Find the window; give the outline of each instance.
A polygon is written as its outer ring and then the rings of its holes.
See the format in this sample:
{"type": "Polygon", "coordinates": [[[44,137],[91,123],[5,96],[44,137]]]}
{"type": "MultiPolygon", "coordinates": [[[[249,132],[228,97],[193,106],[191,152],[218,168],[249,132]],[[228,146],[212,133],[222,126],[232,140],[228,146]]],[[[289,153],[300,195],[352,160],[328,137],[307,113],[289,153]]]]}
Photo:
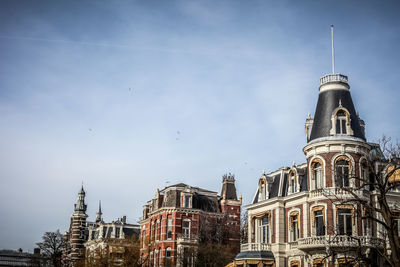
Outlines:
{"type": "Polygon", "coordinates": [[[347,130],[346,126],[347,120],[345,112],[343,110],[339,110],[336,114],[336,134],[347,134],[347,130]]]}
{"type": "Polygon", "coordinates": [[[145,242],[146,228],[147,227],[143,226],[142,233],[142,245],[143,249],[145,246],[145,242]]]}
{"type": "Polygon", "coordinates": [[[172,218],[169,217],[167,220],[166,230],[167,236],[167,238],[168,240],[172,239],[172,218]]]}
{"type": "Polygon", "coordinates": [[[293,172],[290,176],[290,192],[293,193],[297,192],[297,185],[295,175],[293,172]]]}
{"type": "Polygon", "coordinates": [[[154,234],[154,221],[151,222],[150,231],[150,239],[153,240],[154,234]]]}
{"type": "MultiPolygon", "coordinates": [[[[368,169],[367,164],[365,160],[361,163],[360,176],[362,185],[369,182],[369,180],[368,169]]],[[[370,189],[370,186],[368,186],[364,189],[370,189]]]]}
{"type": "Polygon", "coordinates": [[[115,227],[117,228],[114,230],[116,230],[115,234],[115,238],[119,238],[120,236],[120,228],[119,227],[115,227]]]}
{"type": "Polygon", "coordinates": [[[166,258],[171,258],[171,247],[168,247],[166,250],[166,258]]]}
{"type": "Polygon", "coordinates": [[[190,196],[185,196],[185,207],[190,207],[190,196]]]}
{"type": "Polygon", "coordinates": [[[343,259],[338,259],[338,267],[351,267],[356,266],[354,260],[350,258],[341,258],[343,259]]]}
{"type": "Polygon", "coordinates": [[[184,238],[190,238],[190,220],[184,220],[182,223],[182,233],[184,238]]]}
{"type": "Polygon", "coordinates": [[[338,218],[337,227],[339,235],[352,235],[352,211],[349,209],[338,209],[338,218]]]}
{"type": "Polygon", "coordinates": [[[395,221],[397,224],[398,237],[399,235],[400,237],[400,218],[396,218],[398,219],[395,219],[395,221]]]}
{"type": "Polygon", "coordinates": [[[269,221],[269,217],[270,216],[266,215],[265,216],[258,220],[259,228],[258,234],[260,243],[269,243],[270,229],[269,221]]]}
{"type": "Polygon", "coordinates": [[[299,237],[299,229],[298,220],[298,216],[297,214],[295,215],[290,216],[290,235],[291,241],[296,241],[299,237]]]}
{"type": "Polygon", "coordinates": [[[323,259],[315,259],[313,262],[313,267],[323,267],[325,266],[324,261],[323,259]]]}
{"type": "Polygon", "coordinates": [[[323,211],[321,210],[317,210],[319,211],[315,211],[314,214],[315,220],[314,218],[315,230],[316,236],[321,236],[325,235],[325,229],[324,220],[323,211]]]}
{"type": "Polygon", "coordinates": [[[258,196],[258,200],[261,201],[266,199],[266,190],[265,181],[260,181],[259,192],[258,196]]]}
{"type": "Polygon", "coordinates": [[[159,233],[158,229],[159,221],[158,219],[155,223],[155,231],[154,229],[155,235],[155,239],[158,240],[159,240],[159,233]]]}
{"type": "Polygon", "coordinates": [[[323,188],[323,183],[322,179],[323,179],[322,171],[322,167],[321,163],[317,162],[314,165],[312,179],[313,177],[314,183],[314,189],[319,189],[323,188]]]}
{"type": "Polygon", "coordinates": [[[339,187],[348,187],[349,185],[349,163],[345,160],[340,160],[336,162],[336,185],[339,187]]]}

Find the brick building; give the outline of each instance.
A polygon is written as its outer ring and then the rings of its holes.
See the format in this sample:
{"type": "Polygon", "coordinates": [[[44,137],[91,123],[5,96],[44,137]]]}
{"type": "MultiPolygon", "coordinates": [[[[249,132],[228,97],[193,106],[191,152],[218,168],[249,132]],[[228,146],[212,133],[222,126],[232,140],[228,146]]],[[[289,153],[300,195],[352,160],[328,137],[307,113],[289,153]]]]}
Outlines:
{"type": "Polygon", "coordinates": [[[146,262],[146,266],[193,266],[195,254],[187,252],[193,252],[199,244],[203,227],[210,227],[215,228],[218,221],[225,220],[223,226],[228,228],[228,237],[226,241],[234,249],[239,251],[240,241],[240,219],[241,197],[238,201],[235,185],[235,178],[230,174],[223,177],[221,196],[215,192],[196,187],[193,187],[182,183],[169,186],[160,191],[157,189],[155,196],[143,207],[143,218],[141,222],[141,253],[142,257],[146,262]]]}
{"type": "MultiPolygon", "coordinates": [[[[382,228],[371,220],[362,219],[366,214],[366,210],[360,204],[346,200],[354,198],[353,194],[369,201],[377,198],[378,194],[372,188],[366,187],[359,189],[360,181],[352,177],[358,177],[364,180],[370,179],[367,166],[368,159],[372,156],[383,157],[379,145],[367,142],[365,135],[365,125],[356,112],[351,96],[347,76],[339,74],[330,74],[322,77],[320,81],[318,101],[314,117],[308,116],[305,123],[307,142],[303,149],[306,159],[305,163],[282,168],[269,173],[263,173],[259,179],[255,195],[251,203],[245,207],[248,212],[248,242],[241,245],[241,251],[237,256],[232,266],[289,266],[293,267],[310,266],[343,266],[348,263],[360,253],[375,261],[375,265],[382,265],[377,256],[373,254],[371,248],[383,248],[385,244],[382,228]]],[[[394,187],[388,194],[389,205],[393,206],[400,201],[400,191],[394,187]]],[[[379,164],[372,168],[379,170],[379,164]]],[[[345,266],[356,266],[352,263],[345,266]]]]}

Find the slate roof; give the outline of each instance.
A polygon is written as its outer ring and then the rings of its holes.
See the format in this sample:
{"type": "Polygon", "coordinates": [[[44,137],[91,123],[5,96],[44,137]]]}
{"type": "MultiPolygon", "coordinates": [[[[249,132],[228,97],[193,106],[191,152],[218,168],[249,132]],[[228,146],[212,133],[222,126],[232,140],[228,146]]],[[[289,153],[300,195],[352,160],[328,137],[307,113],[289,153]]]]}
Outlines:
{"type": "Polygon", "coordinates": [[[310,137],[309,142],[318,138],[330,136],[330,130],[332,127],[331,117],[333,112],[339,105],[339,101],[341,101],[343,107],[349,111],[350,115],[351,123],[351,127],[354,133],[354,134],[350,136],[361,138],[362,140],[366,140],[364,133],[360,125],[360,122],[356,112],[354,106],[349,90],[327,90],[319,93],[319,95],[310,137]]]}
{"type": "MultiPolygon", "coordinates": [[[[289,186],[288,175],[291,169],[292,168],[284,167],[280,169],[267,175],[268,191],[269,192],[268,199],[271,199],[277,197],[283,197],[288,196],[288,188],[289,186]]],[[[299,192],[308,191],[308,187],[307,168],[306,164],[301,164],[294,166],[297,172],[300,185],[299,192]]],[[[258,187],[254,197],[252,203],[258,203],[259,189],[258,187]]]]}

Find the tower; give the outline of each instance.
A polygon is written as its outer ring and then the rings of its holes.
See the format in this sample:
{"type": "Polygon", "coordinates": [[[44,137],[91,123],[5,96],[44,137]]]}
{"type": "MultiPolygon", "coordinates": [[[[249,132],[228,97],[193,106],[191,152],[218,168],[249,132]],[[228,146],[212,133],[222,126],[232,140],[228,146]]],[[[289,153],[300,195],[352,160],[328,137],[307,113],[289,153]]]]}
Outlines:
{"type": "MultiPolygon", "coordinates": [[[[230,222],[229,227],[229,240],[230,244],[240,244],[240,228],[241,208],[242,200],[241,195],[238,201],[235,184],[235,179],[233,174],[230,173],[223,176],[221,195],[221,211],[225,213],[228,218],[230,222]]],[[[235,248],[235,246],[232,247],[235,248]]]]}
{"type": "Polygon", "coordinates": [[[79,260],[84,259],[85,255],[85,251],[84,244],[87,239],[87,233],[86,218],[89,216],[86,214],[87,206],[85,203],[85,196],[86,194],[82,185],[80,192],[78,194],[78,198],[76,203],[74,206],[74,212],[71,216],[71,221],[70,225],[68,243],[69,241],[69,255],[68,257],[72,265],[79,260]]]}

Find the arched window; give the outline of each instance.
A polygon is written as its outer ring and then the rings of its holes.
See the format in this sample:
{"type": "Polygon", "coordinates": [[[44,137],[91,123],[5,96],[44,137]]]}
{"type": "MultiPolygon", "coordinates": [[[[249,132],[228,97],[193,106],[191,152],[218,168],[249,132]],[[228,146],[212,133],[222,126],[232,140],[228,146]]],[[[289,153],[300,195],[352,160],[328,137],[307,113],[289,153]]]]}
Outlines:
{"type": "Polygon", "coordinates": [[[354,133],[351,127],[351,123],[350,114],[348,110],[341,105],[341,101],[339,101],[339,105],[333,112],[331,118],[331,124],[332,126],[330,130],[330,135],[353,135],[354,133]]]}
{"type": "Polygon", "coordinates": [[[169,248],[166,248],[166,258],[169,259],[171,258],[171,247],[167,247],[169,248]]]}
{"type": "Polygon", "coordinates": [[[336,186],[341,187],[349,187],[350,184],[349,179],[349,173],[350,169],[349,162],[343,159],[341,159],[336,162],[335,170],[336,172],[335,178],[336,182],[336,186]]]}
{"type": "Polygon", "coordinates": [[[312,176],[314,183],[314,189],[319,189],[323,188],[323,173],[322,166],[320,162],[316,162],[313,167],[313,171],[312,176]]]}

